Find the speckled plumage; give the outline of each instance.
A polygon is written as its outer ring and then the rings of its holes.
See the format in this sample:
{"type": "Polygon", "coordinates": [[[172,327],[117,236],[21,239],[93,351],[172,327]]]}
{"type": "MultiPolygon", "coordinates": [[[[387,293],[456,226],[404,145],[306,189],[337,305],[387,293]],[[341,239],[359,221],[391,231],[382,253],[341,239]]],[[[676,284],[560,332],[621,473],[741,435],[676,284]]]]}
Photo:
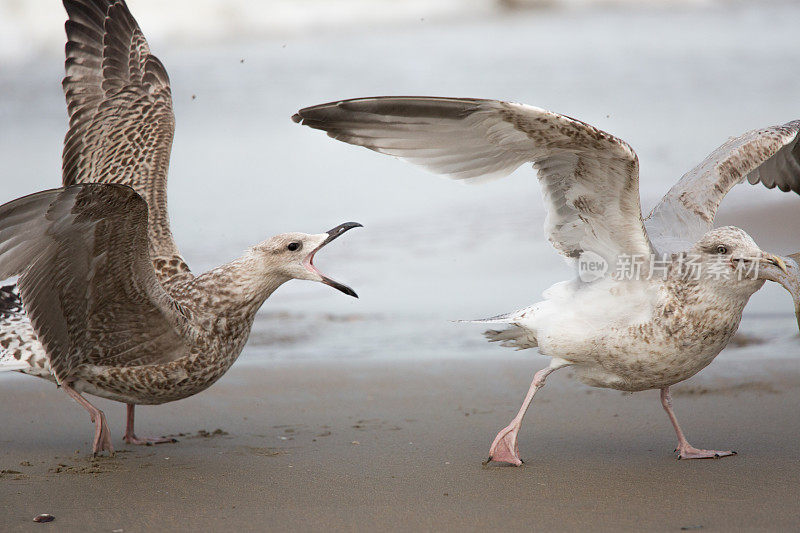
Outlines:
{"type": "Polygon", "coordinates": [[[179,252],[170,232],[166,190],[169,161],[175,126],[169,78],[165,68],[150,51],[147,41],[123,0],[63,0],[69,19],[65,25],[67,37],[65,69],[66,75],[62,83],[70,118],[70,127],[65,138],[62,159],[62,178],[64,186],[90,182],[116,183],[130,186],[146,200],[149,208],[149,243],[157,274],[161,280],[189,270],[179,252]]]}
{"type": "Polygon", "coordinates": [[[556,249],[577,267],[587,257],[603,260],[607,268],[604,276],[559,283],[545,292],[545,300],[527,308],[477,322],[504,324],[507,329],[487,331],[488,339],[516,349],[535,348],[552,359],[550,367],[536,374],[520,413],[496,438],[489,456],[494,459],[520,465],[516,437],[527,406],[550,372],[571,365],[579,378],[590,385],[632,391],[662,388],[662,401],[679,436],[679,452],[684,457],[711,457],[713,451],[693,449],[685,439],[672,412],[669,386],[695,375],[715,358],[737,331],[747,299],[769,279],[781,282],[799,298],[784,260],[763,253],[746,233],[734,227],[711,229],[719,202],[735,184],[745,181],[800,193],[800,121],[749,132],[724,144],[678,182],[645,222],[639,204],[637,156],[626,142],[578,120],[526,105],[482,99],[421,97],[373,97],[332,102],[302,109],[293,118],[296,122],[327,132],[330,137],[404,159],[455,179],[505,176],[529,161],[537,171],[547,213],[544,232],[556,249]],[[758,279],[714,280],[712,274],[721,268],[729,274],[746,262],[768,262],[758,279]],[[630,279],[613,277],[628,259],[639,257],[645,275],[630,279]],[[658,264],[663,273],[646,280],[649,266],[658,264]],[[688,268],[684,262],[688,254],[701,258],[700,264],[688,268]],[[726,252],[715,255],[714,248],[722,246],[726,252]],[[703,273],[698,282],[691,275],[703,273]]]}
{"type": "Polygon", "coordinates": [[[0,369],[19,370],[25,373],[49,379],[53,378],[43,347],[38,341],[22,304],[16,285],[11,285],[0,288],[0,369]]]}
{"type": "Polygon", "coordinates": [[[0,206],[0,280],[19,275],[17,284],[0,290],[0,371],[14,370],[55,381],[89,412],[95,425],[94,452],[113,451],[104,415],[81,396],[81,392],[128,403],[128,430],[124,439],[130,443],[162,442],[169,439],[139,439],[133,432],[133,405],[171,402],[201,392],[220,378],[239,356],[247,340],[256,312],[273,291],[292,278],[323,282],[351,296],[357,295],[348,287],[325,277],[313,265],[313,255],[324,245],[360,223],[346,223],[319,235],[292,233],[275,236],[247,250],[239,259],[200,275],[193,275],[178,251],[169,228],[166,187],[174,123],[168,75],[154,55],[123,0],[63,0],[67,13],[66,78],[62,81],[71,120],[63,151],[63,187],[26,196],[0,206]]]}
{"type": "Polygon", "coordinates": [[[250,255],[201,275],[175,277],[162,285],[149,258],[146,203],[136,192],[126,186],[106,184],[83,184],[41,192],[0,206],[0,244],[0,277],[19,275],[18,287],[21,298],[12,290],[3,291],[0,345],[7,344],[3,357],[30,364],[21,371],[70,383],[78,391],[135,404],[157,404],[184,398],[207,388],[229,368],[242,350],[258,308],[275,289],[291,277],[277,273],[269,276],[270,264],[261,264],[250,255]]]}
{"type": "Polygon", "coordinates": [[[651,212],[645,222],[650,239],[658,243],[660,252],[671,253],[685,249],[701,238],[703,234],[712,229],[717,210],[724,197],[733,187],[746,181],[752,184],[761,184],[769,188],[777,188],[782,191],[800,193],[800,119],[785,124],[751,131],[730,139],[711,153],[705,160],[684,175],[670,190],[651,212]]]}

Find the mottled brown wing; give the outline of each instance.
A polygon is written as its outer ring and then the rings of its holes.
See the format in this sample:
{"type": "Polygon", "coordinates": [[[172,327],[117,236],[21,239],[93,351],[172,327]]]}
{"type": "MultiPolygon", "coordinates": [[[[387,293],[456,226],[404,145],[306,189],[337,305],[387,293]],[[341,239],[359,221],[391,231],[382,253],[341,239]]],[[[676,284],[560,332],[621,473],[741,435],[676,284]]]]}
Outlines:
{"type": "Polygon", "coordinates": [[[186,353],[185,337],[191,333],[188,321],[158,281],[149,256],[147,238],[147,206],[141,197],[128,186],[109,184],[79,184],[63,188],[45,191],[24,197],[0,206],[0,279],[21,275],[18,284],[22,300],[37,336],[45,348],[51,368],[59,381],[68,379],[76,367],[84,364],[122,366],[149,364],[174,360],[186,353]]]}
{"type": "Polygon", "coordinates": [[[159,276],[162,280],[177,272],[188,271],[170,232],[167,204],[167,176],[175,123],[168,75],[160,61],[150,53],[148,43],[123,0],[63,0],[69,19],[65,25],[67,35],[64,89],[70,120],[62,157],[63,186],[79,183],[117,183],[132,187],[147,203],[149,210],[149,246],[159,276]]]}
{"type": "Polygon", "coordinates": [[[579,120],[531,106],[500,101],[464,98],[420,97],[374,97],[339,101],[302,109],[293,118],[296,122],[325,131],[332,138],[400,158],[456,179],[503,177],[529,161],[537,171],[547,211],[545,230],[553,246],[566,257],[576,258],[586,251],[597,253],[613,267],[624,256],[649,256],[651,249],[642,221],[638,184],[638,160],[633,150],[623,141],[579,120]]]}
{"type": "Polygon", "coordinates": [[[777,188],[782,191],[800,193],[800,119],[783,125],[750,131],[738,137],[732,138],[712,152],[704,161],[684,175],[668,192],[647,218],[646,225],[651,238],[660,251],[672,253],[690,247],[708,231],[712,229],[717,210],[722,200],[734,186],[747,180],[751,184],[762,184],[768,188],[777,188]]]}

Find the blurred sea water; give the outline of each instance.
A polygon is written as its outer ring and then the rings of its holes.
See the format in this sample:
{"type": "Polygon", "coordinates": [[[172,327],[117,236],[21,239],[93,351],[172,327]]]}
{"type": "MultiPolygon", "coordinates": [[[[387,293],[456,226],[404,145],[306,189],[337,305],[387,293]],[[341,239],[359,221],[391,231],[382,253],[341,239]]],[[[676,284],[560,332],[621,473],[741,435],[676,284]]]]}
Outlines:
{"type": "MultiPolygon", "coordinates": [[[[583,9],[594,6],[669,6],[722,4],[738,0],[262,0],[255,2],[247,0],[131,0],[131,7],[141,26],[147,28],[147,39],[160,44],[177,43],[190,46],[199,41],[222,42],[234,39],[272,37],[317,32],[342,32],[377,24],[399,24],[426,19],[433,21],[480,17],[522,8],[557,9],[583,9]]],[[[0,61],[17,62],[39,55],[47,55],[63,44],[59,35],[51,30],[64,22],[64,13],[53,0],[0,0],[0,61]]]]}
{"type": "MultiPolygon", "coordinates": [[[[174,2],[157,11],[152,0],[129,0],[129,5],[171,76],[177,127],[170,172],[169,207],[177,242],[196,273],[236,257],[244,248],[281,231],[321,232],[349,219],[364,223],[321,253],[315,262],[323,272],[354,287],[362,298],[354,300],[320,284],[294,281],[281,288],[263,307],[243,358],[253,363],[269,359],[519,357],[509,350],[484,342],[478,326],[453,323],[455,319],[480,318],[530,305],[550,285],[573,275],[543,236],[544,211],[534,172],[526,166],[507,179],[470,186],[433,176],[400,161],[330,140],[322,133],[294,125],[288,118],[300,107],[342,98],[388,94],[418,94],[485,97],[520,101],[580,118],[630,142],[640,157],[643,210],[648,211],[673,182],[731,135],[800,117],[800,49],[795,44],[800,6],[794,3],[682,2],[624,2],[594,7],[566,1],[564,9],[502,10],[493,2],[335,2],[257,3],[174,2]],[[376,4],[394,12],[371,15],[376,4]]],[[[23,22],[12,32],[0,32],[0,179],[0,202],[60,184],[60,148],[67,123],[61,90],[64,12],[49,1],[45,27],[39,18],[27,49],[23,22]]],[[[723,357],[755,358],[764,352],[797,358],[800,347],[789,295],[769,285],[752,299],[740,329],[747,341],[727,349],[723,357]]],[[[763,217],[747,229],[765,249],[780,253],[797,252],[800,242],[785,226],[800,228],[800,214],[788,221],[774,213],[800,209],[798,197],[742,185],[723,203],[723,214],[763,205],[763,217]]],[[[0,1],[0,15],[12,8],[38,4],[0,1]]]]}

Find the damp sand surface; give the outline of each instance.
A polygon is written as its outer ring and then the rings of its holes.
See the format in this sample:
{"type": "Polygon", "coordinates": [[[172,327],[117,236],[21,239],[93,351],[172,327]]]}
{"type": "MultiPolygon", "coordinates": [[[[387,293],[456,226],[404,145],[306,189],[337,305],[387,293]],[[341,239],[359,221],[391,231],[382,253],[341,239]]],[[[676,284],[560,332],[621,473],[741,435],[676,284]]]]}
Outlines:
{"type": "Polygon", "coordinates": [[[693,444],[703,447],[733,447],[739,455],[716,460],[677,461],[672,453],[676,440],[655,391],[633,394],[588,388],[570,379],[568,369],[553,376],[537,398],[519,437],[524,467],[484,467],[481,463],[495,434],[514,415],[538,360],[516,357],[492,361],[302,362],[236,366],[211,390],[178,403],[137,409],[137,433],[176,436],[180,442],[147,447],[122,445],[124,407],[99,400],[109,419],[117,456],[92,459],[88,453],[92,427],[85,413],[52,385],[23,377],[2,380],[0,404],[16,406],[0,413],[0,494],[2,531],[28,531],[43,527],[32,520],[41,513],[53,514],[59,531],[299,530],[306,531],[442,530],[517,530],[676,531],[691,527],[711,531],[791,529],[800,521],[800,453],[796,437],[800,429],[800,372],[792,361],[765,358],[743,385],[741,361],[715,362],[700,375],[675,388],[675,408],[693,444]]]}

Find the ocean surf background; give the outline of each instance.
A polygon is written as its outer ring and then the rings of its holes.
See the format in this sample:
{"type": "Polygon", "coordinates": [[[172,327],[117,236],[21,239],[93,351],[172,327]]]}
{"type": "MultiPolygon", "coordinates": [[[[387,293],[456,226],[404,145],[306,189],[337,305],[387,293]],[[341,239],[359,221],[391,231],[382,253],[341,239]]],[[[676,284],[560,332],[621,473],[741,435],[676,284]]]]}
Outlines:
{"type": "MultiPolygon", "coordinates": [[[[262,308],[242,360],[251,363],[274,359],[385,358],[506,358],[520,355],[482,340],[481,327],[454,323],[455,319],[489,316],[533,304],[547,287],[574,274],[547,243],[542,230],[544,210],[534,173],[527,165],[506,179],[476,186],[451,182],[394,159],[329,140],[324,134],[294,125],[289,118],[300,107],[347,97],[400,94],[486,97],[524,102],[579,118],[627,140],[640,155],[642,204],[646,213],[678,178],[729,137],[750,129],[800,118],[800,56],[796,28],[800,5],[790,2],[643,1],[639,2],[440,0],[315,0],[244,2],[128,0],[129,6],[171,77],[177,128],[171,165],[169,199],[173,231],[188,262],[197,273],[234,258],[248,246],[283,231],[321,232],[350,219],[365,224],[322,252],[316,261],[323,272],[354,287],[361,299],[350,299],[324,285],[295,281],[281,288],[262,308]]],[[[60,81],[63,74],[64,12],[57,1],[0,0],[0,202],[60,184],[61,145],[67,121],[60,81]]],[[[764,248],[781,254],[800,251],[800,198],[744,184],[724,201],[720,222],[743,225],[764,248]]],[[[799,357],[800,345],[789,296],[777,286],[767,286],[751,300],[736,343],[724,351],[723,358],[799,357]]]]}

